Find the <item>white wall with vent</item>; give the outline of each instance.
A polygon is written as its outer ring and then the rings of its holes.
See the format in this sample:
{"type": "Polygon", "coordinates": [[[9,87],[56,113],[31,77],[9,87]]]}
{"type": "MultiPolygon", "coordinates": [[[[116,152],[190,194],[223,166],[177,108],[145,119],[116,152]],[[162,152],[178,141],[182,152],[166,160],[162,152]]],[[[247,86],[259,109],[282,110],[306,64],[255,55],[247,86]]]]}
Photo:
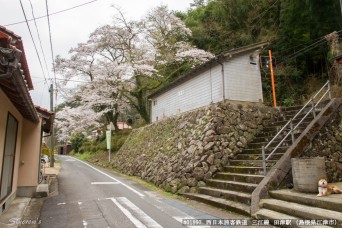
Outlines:
{"type": "Polygon", "coordinates": [[[215,63],[197,75],[170,89],[163,93],[152,98],[151,102],[152,110],[151,117],[153,122],[178,114],[214,103],[221,101],[225,98],[227,100],[258,102],[263,102],[261,80],[259,64],[259,60],[257,57],[252,63],[250,56],[253,52],[249,52],[242,54],[233,56],[232,58],[227,57],[224,61],[221,61],[223,65],[224,79],[222,79],[222,65],[215,63]],[[223,96],[223,89],[225,92],[225,96],[223,96]],[[225,86],[223,87],[223,80],[225,86]]]}

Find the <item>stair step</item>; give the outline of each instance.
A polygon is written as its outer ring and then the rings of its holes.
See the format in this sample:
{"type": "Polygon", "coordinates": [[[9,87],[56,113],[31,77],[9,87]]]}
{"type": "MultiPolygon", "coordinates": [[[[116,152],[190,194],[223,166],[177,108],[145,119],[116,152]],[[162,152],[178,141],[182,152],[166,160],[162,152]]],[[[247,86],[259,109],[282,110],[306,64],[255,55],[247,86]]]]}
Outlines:
{"type": "Polygon", "coordinates": [[[286,225],[283,227],[301,227],[305,228],[312,227],[329,228],[329,226],[322,226],[324,225],[316,226],[300,226],[296,224],[295,225],[295,221],[299,219],[299,218],[282,213],[266,209],[260,209],[255,215],[256,218],[259,219],[268,219],[273,226],[275,224],[271,222],[274,220],[278,220],[276,221],[283,220],[291,220],[291,225],[286,225]]]}
{"type": "Polygon", "coordinates": [[[289,220],[287,219],[295,220],[300,218],[296,217],[286,214],[282,213],[267,209],[262,208],[255,214],[255,218],[260,219],[268,219],[273,220],[284,219],[289,220]]]}
{"type": "MultiPolygon", "coordinates": [[[[288,109],[283,110],[282,108],[282,113],[286,115],[293,116],[297,114],[302,108],[303,106],[297,109],[296,108],[292,109],[288,110],[290,109],[288,109]]],[[[310,106],[306,107],[303,111],[302,109],[302,113],[308,113],[310,111],[311,107],[312,106],[308,107],[310,106]]]]}
{"type": "Polygon", "coordinates": [[[257,184],[242,182],[232,181],[213,179],[208,179],[206,182],[207,186],[222,189],[226,189],[235,191],[239,191],[244,192],[251,193],[255,190],[254,189],[259,185],[257,184]]]}
{"type": "Polygon", "coordinates": [[[218,179],[235,181],[240,182],[245,182],[257,184],[261,182],[261,180],[265,177],[262,175],[242,174],[234,173],[219,172],[215,175],[214,179],[218,179]]]}
{"type": "MultiPolygon", "coordinates": [[[[266,142],[253,142],[248,144],[247,147],[248,148],[262,148],[262,146],[266,146],[269,142],[268,141],[266,142]]],[[[288,137],[282,144],[283,147],[288,147],[292,144],[291,137],[288,137]]],[[[276,147],[280,142],[282,140],[279,140],[272,142],[270,146],[276,147]]]]}
{"type": "Polygon", "coordinates": [[[292,111],[297,111],[298,112],[301,108],[302,110],[303,105],[294,105],[296,106],[285,107],[281,107],[281,111],[283,112],[292,111]]]}
{"type": "Polygon", "coordinates": [[[284,126],[282,125],[277,126],[273,125],[268,126],[263,128],[263,132],[267,132],[276,133],[284,126]]]}
{"type": "Polygon", "coordinates": [[[185,193],[184,196],[201,202],[206,203],[219,208],[235,212],[246,215],[250,215],[250,206],[240,203],[228,200],[221,198],[214,197],[202,194],[196,193],[185,193]]]}
{"type": "MultiPolygon", "coordinates": [[[[262,160],[262,155],[261,153],[259,154],[238,154],[236,157],[236,159],[243,160],[262,160]]],[[[282,156],[285,153],[276,153],[275,151],[274,155],[273,153],[270,159],[275,160],[279,160],[282,156]]],[[[267,157],[268,155],[269,154],[264,155],[267,157]]]]}
{"type": "Polygon", "coordinates": [[[263,208],[272,210],[287,214],[294,215],[300,218],[305,219],[335,219],[340,225],[342,222],[342,213],[340,212],[325,209],[308,206],[286,201],[274,199],[265,199],[261,201],[261,204],[263,208]]]}
{"type": "MultiPolygon", "coordinates": [[[[265,142],[269,143],[268,142],[273,139],[274,135],[270,136],[259,136],[259,134],[256,136],[255,136],[254,140],[251,142],[265,142]]],[[[300,133],[298,133],[294,135],[295,137],[296,138],[300,136],[300,133]]],[[[282,139],[281,137],[279,141],[278,139],[278,142],[282,139]]]]}
{"type": "Polygon", "coordinates": [[[299,203],[314,207],[322,208],[335,211],[342,212],[342,198],[338,195],[330,195],[326,197],[317,197],[316,194],[313,194],[299,193],[292,190],[284,189],[285,190],[281,190],[271,191],[270,194],[273,198],[291,202],[299,203]]]}
{"type": "MultiPolygon", "coordinates": [[[[229,165],[236,166],[246,166],[257,167],[261,167],[263,164],[263,160],[230,160],[229,163],[229,165]]],[[[276,164],[277,160],[268,160],[267,165],[268,166],[272,166],[276,164]]]]}
{"type": "Polygon", "coordinates": [[[222,198],[234,201],[243,203],[249,205],[251,204],[251,194],[242,192],[228,190],[222,189],[213,188],[207,187],[200,187],[199,189],[199,193],[215,197],[222,198]]]}
{"type": "MultiPolygon", "coordinates": [[[[270,224],[274,225],[274,220],[278,221],[281,220],[291,220],[291,225],[286,225],[283,227],[293,227],[308,228],[308,226],[304,226],[297,225],[296,222],[299,218],[286,214],[275,211],[270,210],[266,209],[261,209],[255,214],[255,218],[260,219],[266,219],[270,220],[270,224]]],[[[331,226],[325,226],[321,225],[317,226],[311,225],[313,226],[309,226],[310,227],[315,228],[313,227],[326,228],[331,228],[331,226]]]]}
{"type": "MultiPolygon", "coordinates": [[[[272,124],[276,126],[283,126],[288,123],[289,120],[282,120],[284,121],[278,121],[270,124],[272,124]]],[[[314,119],[312,115],[305,117],[305,120],[300,124],[305,124],[307,125],[314,119]]],[[[305,115],[304,115],[301,117],[296,118],[293,122],[293,126],[294,126],[300,122],[305,115]]],[[[289,126],[288,129],[290,129],[290,125],[287,126],[289,126]]]]}
{"type": "Polygon", "coordinates": [[[261,167],[253,167],[235,166],[224,166],[223,169],[225,172],[236,173],[252,174],[259,175],[263,175],[263,168],[261,167]]]}
{"type": "MultiPolygon", "coordinates": [[[[254,154],[258,155],[260,154],[261,156],[262,152],[261,148],[246,148],[245,150],[244,148],[240,154],[254,154]]],[[[288,148],[289,147],[280,146],[277,150],[276,152],[279,153],[285,153],[288,148]]],[[[265,154],[267,154],[267,155],[272,151],[274,147],[271,147],[267,149],[265,154]]]]}
{"type": "MultiPolygon", "coordinates": [[[[297,113],[296,111],[296,113],[290,112],[292,113],[288,113],[284,112],[286,113],[282,113],[282,115],[280,116],[264,122],[265,125],[273,125],[278,126],[280,123],[281,122],[285,121],[285,123],[294,117],[297,113]]],[[[307,113],[305,112],[303,112],[297,116],[294,120],[296,121],[301,120],[307,113]]],[[[305,118],[307,119],[312,118],[313,120],[313,115],[311,114],[310,116],[310,114],[305,118]]],[[[316,115],[318,115],[319,111],[316,111],[316,115]]]]}
{"type": "MultiPolygon", "coordinates": [[[[264,128],[264,129],[259,135],[258,133],[258,137],[271,137],[271,139],[277,134],[279,130],[281,130],[283,126],[279,126],[281,127],[268,127],[264,128]],[[274,128],[273,130],[269,128],[274,128]]],[[[298,126],[294,132],[294,134],[299,134],[303,131],[305,130],[306,126],[300,125],[299,128],[298,126]]],[[[283,137],[288,133],[288,129],[287,129],[278,137],[283,137]]]]}

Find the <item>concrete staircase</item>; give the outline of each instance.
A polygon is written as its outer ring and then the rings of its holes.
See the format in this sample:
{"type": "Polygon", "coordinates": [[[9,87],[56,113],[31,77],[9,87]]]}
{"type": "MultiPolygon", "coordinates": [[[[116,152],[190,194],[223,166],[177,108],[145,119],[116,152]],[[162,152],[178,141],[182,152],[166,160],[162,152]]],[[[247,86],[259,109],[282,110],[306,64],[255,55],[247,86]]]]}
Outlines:
{"type": "MultiPolygon", "coordinates": [[[[337,221],[337,224],[333,227],[342,227],[342,194],[336,194],[330,195],[326,197],[317,197],[316,194],[299,193],[292,190],[284,189],[286,190],[278,190],[269,192],[272,198],[268,199],[263,199],[260,203],[261,209],[255,214],[256,218],[261,219],[270,219],[271,222],[274,219],[303,219],[328,220],[332,219],[337,221]]],[[[318,227],[324,227],[323,225],[331,225],[333,224],[324,224],[318,227]]],[[[339,183],[339,187],[342,187],[342,183],[339,183]]]]}
{"type": "MultiPolygon", "coordinates": [[[[246,215],[250,215],[251,196],[254,190],[263,179],[262,156],[261,148],[269,142],[286,123],[291,118],[303,107],[300,106],[294,106],[296,107],[282,108],[282,116],[267,124],[268,126],[264,128],[262,132],[256,135],[255,139],[239,154],[232,160],[230,160],[228,165],[223,167],[223,171],[217,173],[213,178],[206,181],[206,187],[200,187],[198,193],[185,193],[184,196],[227,210],[246,215]]],[[[285,141],[277,151],[272,156],[266,166],[270,168],[280,159],[290,145],[290,139],[285,141]]],[[[295,134],[298,135],[304,130],[306,126],[313,118],[312,114],[296,131],[295,134]]],[[[270,150],[266,151],[266,157],[270,152],[281,140],[284,135],[280,135],[278,140],[271,146],[270,150]]],[[[296,123],[300,120],[293,120],[296,123]]],[[[302,119],[302,116],[297,117],[302,119]]]]}

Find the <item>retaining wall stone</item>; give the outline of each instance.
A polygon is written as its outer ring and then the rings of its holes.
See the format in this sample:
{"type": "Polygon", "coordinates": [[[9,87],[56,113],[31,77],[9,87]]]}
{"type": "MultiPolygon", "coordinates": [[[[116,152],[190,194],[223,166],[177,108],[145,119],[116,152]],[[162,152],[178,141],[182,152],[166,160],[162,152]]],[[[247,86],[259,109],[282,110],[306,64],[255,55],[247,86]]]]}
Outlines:
{"type": "Polygon", "coordinates": [[[339,109],[328,122],[320,131],[318,135],[314,139],[310,148],[305,151],[302,156],[303,158],[316,157],[324,157],[328,181],[331,182],[342,182],[342,107],[339,107],[339,109]]]}
{"type": "Polygon", "coordinates": [[[111,163],[112,167],[117,169],[126,174],[137,176],[152,183],[161,188],[173,193],[196,192],[197,188],[205,185],[205,180],[209,179],[225,165],[227,164],[229,160],[242,151],[258,132],[262,131],[267,121],[269,121],[280,114],[278,110],[273,108],[255,105],[251,105],[231,104],[227,102],[221,102],[189,112],[184,113],[149,125],[132,131],[130,135],[111,163]]]}

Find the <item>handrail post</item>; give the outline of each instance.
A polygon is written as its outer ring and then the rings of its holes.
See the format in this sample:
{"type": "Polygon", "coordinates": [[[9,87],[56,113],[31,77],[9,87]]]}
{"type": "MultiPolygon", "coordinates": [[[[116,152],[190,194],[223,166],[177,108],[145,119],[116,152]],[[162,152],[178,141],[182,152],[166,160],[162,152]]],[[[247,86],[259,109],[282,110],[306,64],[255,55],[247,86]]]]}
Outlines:
{"type": "Polygon", "coordinates": [[[266,171],[267,173],[266,166],[265,152],[265,148],[266,147],[262,146],[262,153],[263,165],[262,163],[263,167],[264,176],[266,176],[266,171]]]}
{"type": "Polygon", "coordinates": [[[330,82],[328,79],[328,92],[329,90],[328,94],[330,101],[332,99],[331,90],[330,82]]]}
{"type": "Polygon", "coordinates": [[[316,114],[315,110],[316,108],[314,102],[314,101],[311,97],[312,109],[313,117],[316,118],[316,114]]]}
{"type": "Polygon", "coordinates": [[[291,135],[292,143],[293,145],[295,140],[294,139],[294,131],[293,126],[293,122],[292,118],[290,123],[290,127],[291,135]]]}

